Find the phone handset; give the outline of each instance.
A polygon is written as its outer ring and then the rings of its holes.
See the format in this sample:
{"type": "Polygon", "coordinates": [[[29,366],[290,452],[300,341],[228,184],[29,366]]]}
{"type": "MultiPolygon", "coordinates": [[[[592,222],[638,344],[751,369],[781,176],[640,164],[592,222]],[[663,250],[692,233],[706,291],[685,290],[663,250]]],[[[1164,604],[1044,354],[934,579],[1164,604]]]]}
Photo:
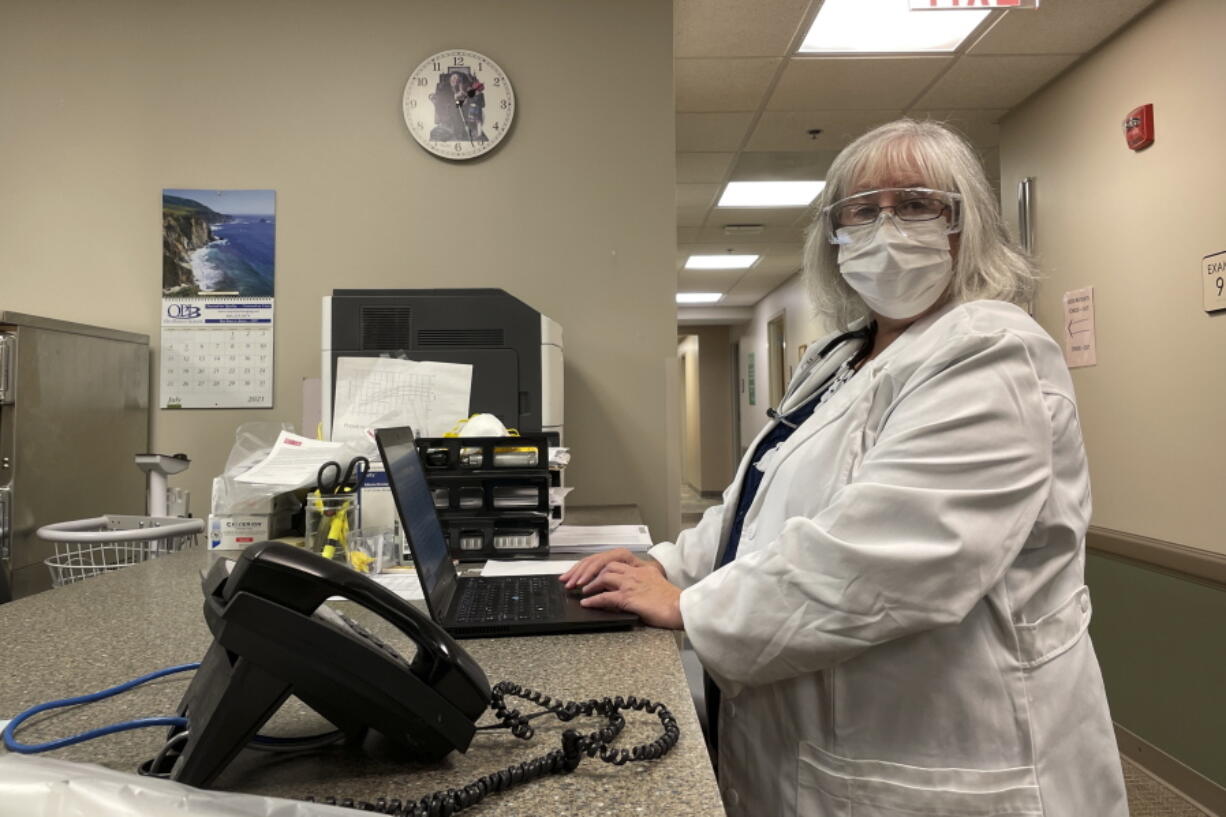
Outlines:
{"type": "MultiPolygon", "coordinates": [[[[435,762],[454,750],[466,750],[493,695],[487,677],[469,654],[425,616],[384,587],[338,563],[283,543],[261,543],[246,549],[237,561],[217,560],[204,579],[204,615],[214,639],[177,710],[187,723],[186,740],[175,745],[153,771],[190,785],[209,786],[291,694],[355,740],[372,728],[412,751],[421,761],[435,762]],[[389,622],[417,644],[417,653],[411,662],[360,624],[322,604],[333,595],[348,598],[389,622]]],[[[179,739],[184,727],[172,728],[167,746],[179,739]]]]}
{"type": "Polygon", "coordinates": [[[247,548],[230,577],[224,595],[227,600],[240,590],[253,592],[305,615],[311,615],[330,597],[339,596],[356,603],[392,624],[417,645],[417,652],[410,667],[418,677],[455,702],[458,708],[477,717],[491,701],[491,689],[487,677],[473,658],[451,636],[419,610],[387,588],[341,563],[322,558],[304,549],[283,543],[267,542],[247,548]]]}

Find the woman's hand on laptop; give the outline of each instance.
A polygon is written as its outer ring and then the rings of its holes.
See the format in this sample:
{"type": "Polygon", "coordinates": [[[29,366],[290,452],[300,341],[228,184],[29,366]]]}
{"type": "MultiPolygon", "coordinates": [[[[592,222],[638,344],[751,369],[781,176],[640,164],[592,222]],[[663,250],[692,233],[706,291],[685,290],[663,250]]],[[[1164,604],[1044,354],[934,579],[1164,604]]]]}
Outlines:
{"type": "Polygon", "coordinates": [[[679,603],[681,589],[670,583],[657,563],[637,560],[637,564],[624,561],[608,561],[592,582],[583,586],[583,591],[590,594],[580,602],[582,606],[617,610],[636,613],[647,625],[671,629],[684,629],[679,603]]]}
{"type": "Polygon", "coordinates": [[[587,587],[609,564],[620,563],[631,565],[650,565],[664,575],[663,566],[653,560],[644,560],[637,557],[627,548],[616,548],[586,557],[558,577],[563,582],[567,590],[579,588],[588,593],[587,587]]]}

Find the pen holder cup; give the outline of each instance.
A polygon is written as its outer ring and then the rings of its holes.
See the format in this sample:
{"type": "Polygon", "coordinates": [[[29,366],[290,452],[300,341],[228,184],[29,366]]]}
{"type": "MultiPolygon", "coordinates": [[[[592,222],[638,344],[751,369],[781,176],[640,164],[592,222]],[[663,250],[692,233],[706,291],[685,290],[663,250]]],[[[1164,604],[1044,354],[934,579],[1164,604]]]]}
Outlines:
{"type": "Polygon", "coordinates": [[[381,573],[391,568],[411,566],[413,561],[407,552],[405,541],[398,528],[384,527],[382,528],[365,528],[353,531],[350,536],[348,544],[350,553],[349,560],[351,565],[361,572],[381,573]]]}
{"type": "Polygon", "coordinates": [[[334,495],[313,493],[307,497],[305,512],[305,544],[307,548],[328,558],[351,563],[349,543],[351,532],[358,528],[358,496],[354,493],[343,493],[334,495]]]}

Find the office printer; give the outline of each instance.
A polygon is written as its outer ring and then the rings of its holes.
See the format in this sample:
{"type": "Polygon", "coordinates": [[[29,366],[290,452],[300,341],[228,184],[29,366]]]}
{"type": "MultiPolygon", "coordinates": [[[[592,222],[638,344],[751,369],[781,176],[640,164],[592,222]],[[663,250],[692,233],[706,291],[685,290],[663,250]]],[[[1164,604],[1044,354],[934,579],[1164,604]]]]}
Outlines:
{"type": "Polygon", "coordinates": [[[330,440],[337,360],[341,357],[401,356],[413,360],[471,364],[473,368],[469,413],[486,412],[496,415],[505,425],[525,433],[557,433],[560,440],[563,427],[563,347],[561,326],[502,289],[339,289],[323,299],[322,352],[322,414],[326,439],[330,440]]]}

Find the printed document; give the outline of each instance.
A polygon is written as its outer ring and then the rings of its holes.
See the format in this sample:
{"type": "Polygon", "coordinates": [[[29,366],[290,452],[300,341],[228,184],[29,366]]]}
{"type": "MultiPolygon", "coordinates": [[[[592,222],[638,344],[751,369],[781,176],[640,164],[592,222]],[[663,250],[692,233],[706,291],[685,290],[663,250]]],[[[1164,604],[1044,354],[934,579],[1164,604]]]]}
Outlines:
{"type": "Polygon", "coordinates": [[[282,430],[268,455],[260,462],[247,471],[234,478],[236,482],[276,485],[292,488],[313,485],[317,478],[318,470],[325,461],[334,460],[341,464],[343,470],[349,463],[350,447],[344,443],[323,442],[282,430]]]}
{"type": "Polygon", "coordinates": [[[337,362],[336,388],[333,410],[332,441],[370,441],[370,429],[388,427],[411,426],[416,436],[440,437],[468,415],[472,373],[472,365],[369,357],[340,357],[337,362]]]}

